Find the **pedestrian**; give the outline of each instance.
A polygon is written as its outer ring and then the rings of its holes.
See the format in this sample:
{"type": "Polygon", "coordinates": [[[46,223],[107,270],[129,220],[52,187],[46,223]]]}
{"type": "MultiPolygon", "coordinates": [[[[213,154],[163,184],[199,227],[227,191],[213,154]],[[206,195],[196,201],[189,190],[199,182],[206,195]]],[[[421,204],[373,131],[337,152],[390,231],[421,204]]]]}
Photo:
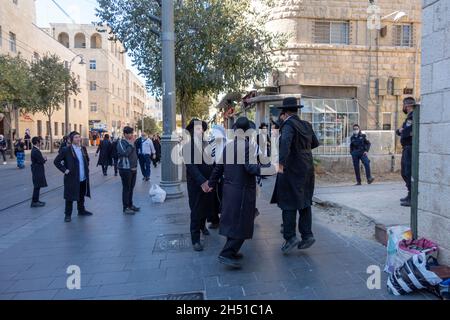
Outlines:
{"type": "Polygon", "coordinates": [[[362,184],[360,169],[360,162],[362,162],[365,168],[365,171],[368,184],[372,184],[375,180],[371,174],[370,161],[368,157],[368,153],[371,147],[371,144],[366,135],[362,133],[359,125],[354,123],[353,130],[353,135],[351,136],[350,151],[353,160],[353,164],[357,182],[358,186],[362,184]]]}
{"type": "Polygon", "coordinates": [[[206,193],[202,187],[211,175],[213,168],[212,162],[208,163],[205,160],[205,150],[208,146],[208,142],[204,140],[204,133],[208,130],[208,126],[206,122],[196,119],[192,119],[186,129],[189,133],[190,137],[190,142],[183,146],[183,155],[186,168],[187,190],[188,191],[189,205],[191,211],[190,218],[190,228],[192,245],[195,251],[203,251],[204,248],[201,242],[201,233],[206,236],[210,234],[206,226],[206,221],[209,213],[213,205],[213,197],[212,193],[206,193]]]}
{"type": "Polygon", "coordinates": [[[17,162],[17,166],[20,170],[21,169],[25,168],[25,145],[22,139],[20,138],[18,138],[14,146],[15,148],[14,150],[17,162]]]}
{"type": "Polygon", "coordinates": [[[117,144],[118,163],[119,173],[121,177],[122,185],[123,189],[122,193],[123,213],[127,215],[133,215],[141,209],[133,205],[133,191],[136,183],[138,160],[135,144],[134,130],[128,126],[123,129],[124,138],[120,140],[117,144]]]}
{"type": "Polygon", "coordinates": [[[43,156],[40,149],[42,142],[38,137],[33,137],[31,141],[33,146],[31,152],[31,167],[33,186],[34,186],[31,206],[32,208],[45,206],[45,202],[40,202],[40,189],[48,187],[45,174],[45,165],[47,158],[43,156]]]}
{"type": "Polygon", "coordinates": [[[98,147],[95,155],[99,157],[97,165],[102,167],[102,171],[104,176],[107,176],[107,173],[108,167],[113,165],[113,162],[111,152],[112,145],[108,134],[105,134],[103,139],[100,143],[98,147]]]}
{"type": "Polygon", "coordinates": [[[62,152],[63,149],[69,146],[70,146],[70,144],[69,140],[67,136],[63,136],[63,137],[60,144],[59,148],[58,153],[62,152]]]}
{"type": "Polygon", "coordinates": [[[31,150],[32,146],[30,132],[30,130],[28,129],[25,130],[25,135],[24,135],[26,150],[31,150]]]}
{"type": "Polygon", "coordinates": [[[401,173],[402,177],[405,182],[407,189],[408,193],[406,197],[400,200],[402,206],[407,207],[411,207],[412,169],[412,154],[413,132],[413,123],[414,109],[417,105],[416,101],[413,97],[409,97],[404,99],[403,104],[403,112],[407,117],[404,122],[401,128],[396,131],[397,135],[401,137],[401,144],[403,148],[402,154],[401,167],[401,173]]]}
{"type": "Polygon", "coordinates": [[[150,180],[151,172],[151,165],[152,159],[156,158],[156,151],[152,140],[148,137],[146,133],[143,133],[142,138],[142,145],[141,147],[142,151],[142,155],[144,167],[144,175],[143,179],[144,181],[148,181],[150,180]]]}
{"type": "Polygon", "coordinates": [[[142,151],[142,145],[144,138],[144,134],[146,133],[141,133],[141,136],[135,140],[135,141],[134,145],[137,153],[139,165],[141,170],[142,175],[145,179],[145,162],[144,157],[142,151]]]}
{"type": "Polygon", "coordinates": [[[118,174],[118,160],[117,145],[119,140],[118,138],[114,138],[111,147],[111,152],[110,152],[113,163],[114,169],[114,174],[117,178],[118,174]]]}
{"type": "Polygon", "coordinates": [[[153,164],[156,169],[158,163],[160,162],[161,158],[161,147],[160,138],[158,134],[156,134],[153,138],[153,142],[155,149],[156,153],[156,157],[152,159],[153,164]]]}
{"type": "MultiPolygon", "coordinates": [[[[225,147],[228,141],[227,139],[226,132],[224,127],[220,125],[213,125],[211,133],[211,138],[209,142],[211,149],[211,156],[214,161],[214,165],[217,165],[222,159],[222,154],[225,147]]],[[[218,229],[220,224],[220,215],[222,203],[223,189],[223,177],[220,177],[217,183],[217,185],[213,193],[213,206],[207,219],[207,222],[209,222],[209,229],[218,229]]]]}
{"type": "MultiPolygon", "coordinates": [[[[261,166],[257,163],[255,146],[245,134],[237,133],[235,139],[227,144],[223,152],[221,160],[216,165],[207,183],[202,187],[205,192],[217,187],[219,180],[224,176],[223,196],[220,225],[219,233],[227,238],[226,243],[219,255],[218,259],[220,263],[233,268],[241,268],[240,260],[244,256],[239,252],[246,239],[252,239],[254,231],[254,223],[256,212],[256,177],[261,174],[261,166]]],[[[244,133],[251,128],[250,122],[247,118],[243,117],[237,120],[234,127],[235,130],[242,130],[244,133]]]]}
{"type": "Polygon", "coordinates": [[[314,191],[315,177],[312,150],[319,146],[319,142],[310,123],[299,119],[298,110],[303,107],[299,105],[297,99],[293,97],[283,99],[283,104],[280,108],[285,112],[286,116],[280,127],[281,135],[279,145],[279,168],[271,203],[276,203],[282,209],[283,225],[283,236],[285,240],[281,250],[285,254],[289,253],[295,246],[299,249],[306,249],[312,246],[315,241],[312,229],[312,212],[311,208],[314,191]],[[299,219],[298,226],[302,239],[300,242],[296,235],[296,219],[297,211],[299,211],[299,219]]]}
{"type": "Polygon", "coordinates": [[[92,136],[92,142],[93,140],[92,145],[93,146],[97,146],[98,133],[95,131],[93,131],[92,136]]]}
{"type": "Polygon", "coordinates": [[[0,135],[0,153],[3,159],[3,165],[6,165],[7,163],[6,158],[7,144],[6,140],[3,135],[0,135]]]}
{"type": "Polygon", "coordinates": [[[86,148],[81,145],[81,135],[77,132],[73,131],[69,136],[70,146],[65,147],[57,156],[54,161],[54,165],[64,174],[64,188],[65,210],[65,222],[71,222],[71,218],[73,209],[73,202],[77,201],[78,216],[92,216],[92,213],[86,210],[85,205],[85,197],[91,197],[90,190],[89,165],[89,157],[86,148]]]}

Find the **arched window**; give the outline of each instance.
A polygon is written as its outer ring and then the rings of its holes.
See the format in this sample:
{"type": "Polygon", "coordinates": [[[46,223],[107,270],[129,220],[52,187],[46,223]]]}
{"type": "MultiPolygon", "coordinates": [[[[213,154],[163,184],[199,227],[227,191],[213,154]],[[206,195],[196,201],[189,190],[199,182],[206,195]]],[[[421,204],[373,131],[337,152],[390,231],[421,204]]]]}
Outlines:
{"type": "Polygon", "coordinates": [[[86,38],[84,34],[82,33],[77,33],[75,36],[75,48],[86,48],[86,38]]]}
{"type": "Polygon", "coordinates": [[[102,47],[102,39],[100,34],[96,33],[91,36],[91,49],[101,49],[102,47]]]}
{"type": "Polygon", "coordinates": [[[58,42],[65,46],[65,47],[69,48],[70,41],[69,40],[69,35],[65,32],[63,32],[58,35],[58,42]]]}

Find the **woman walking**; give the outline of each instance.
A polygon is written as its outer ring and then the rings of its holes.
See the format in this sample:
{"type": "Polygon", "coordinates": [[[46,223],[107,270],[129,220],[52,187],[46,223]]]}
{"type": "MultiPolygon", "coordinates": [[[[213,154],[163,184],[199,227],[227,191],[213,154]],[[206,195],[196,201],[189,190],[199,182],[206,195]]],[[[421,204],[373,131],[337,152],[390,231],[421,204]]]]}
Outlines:
{"type": "Polygon", "coordinates": [[[17,166],[20,170],[21,169],[25,168],[25,145],[22,140],[21,138],[18,138],[16,143],[15,144],[15,154],[17,161],[17,166]]]}
{"type": "Polygon", "coordinates": [[[105,134],[104,138],[100,143],[97,150],[96,155],[97,156],[99,155],[97,166],[101,166],[102,167],[103,175],[107,177],[107,174],[108,166],[112,166],[112,161],[111,150],[112,146],[109,135],[105,134]]]}

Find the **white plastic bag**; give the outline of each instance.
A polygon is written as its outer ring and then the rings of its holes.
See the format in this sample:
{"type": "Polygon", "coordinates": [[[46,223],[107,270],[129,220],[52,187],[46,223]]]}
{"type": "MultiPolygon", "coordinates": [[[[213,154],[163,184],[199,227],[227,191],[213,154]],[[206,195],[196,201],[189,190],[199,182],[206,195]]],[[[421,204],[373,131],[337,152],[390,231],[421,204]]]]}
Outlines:
{"type": "Polygon", "coordinates": [[[394,226],[387,229],[388,234],[387,253],[387,259],[385,268],[385,272],[392,274],[397,269],[401,267],[406,262],[405,258],[398,253],[399,249],[399,243],[403,240],[412,240],[412,232],[410,228],[405,226],[394,226]]]}
{"type": "Polygon", "coordinates": [[[166,193],[161,187],[155,184],[153,185],[152,185],[150,189],[149,194],[152,199],[153,202],[156,203],[164,203],[166,199],[167,194],[166,193]]]}

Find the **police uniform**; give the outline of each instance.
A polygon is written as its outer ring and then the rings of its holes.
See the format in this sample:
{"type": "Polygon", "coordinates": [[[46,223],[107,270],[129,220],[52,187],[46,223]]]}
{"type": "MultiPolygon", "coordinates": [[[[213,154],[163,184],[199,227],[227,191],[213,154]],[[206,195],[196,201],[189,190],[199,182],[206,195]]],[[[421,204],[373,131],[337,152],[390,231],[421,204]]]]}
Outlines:
{"type": "Polygon", "coordinates": [[[358,135],[352,135],[351,139],[350,150],[353,159],[353,163],[356,177],[358,184],[361,184],[360,161],[362,162],[365,168],[366,176],[369,183],[373,183],[373,179],[371,175],[370,161],[366,153],[370,151],[371,144],[369,140],[367,139],[366,135],[360,132],[358,135]]]}
{"type": "Polygon", "coordinates": [[[411,188],[412,166],[412,154],[413,132],[413,112],[408,114],[407,118],[403,124],[403,131],[397,130],[397,135],[401,137],[401,144],[403,148],[401,166],[401,171],[402,177],[406,184],[408,191],[408,195],[407,199],[409,200],[411,197],[411,188]]]}

